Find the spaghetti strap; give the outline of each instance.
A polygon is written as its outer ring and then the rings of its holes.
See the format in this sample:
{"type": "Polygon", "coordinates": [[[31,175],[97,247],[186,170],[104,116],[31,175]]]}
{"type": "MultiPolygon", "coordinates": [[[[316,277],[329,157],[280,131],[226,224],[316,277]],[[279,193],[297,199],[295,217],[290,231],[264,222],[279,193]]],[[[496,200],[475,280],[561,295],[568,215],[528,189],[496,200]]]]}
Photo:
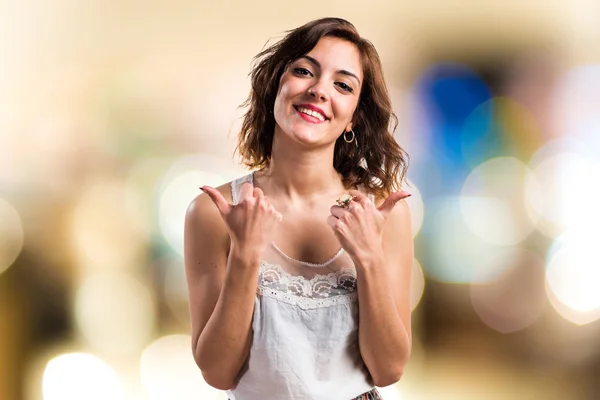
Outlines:
{"type": "Polygon", "coordinates": [[[231,184],[232,204],[234,205],[238,204],[240,191],[242,185],[247,182],[251,183],[253,186],[253,173],[251,173],[236,179],[231,182],[231,184]]]}

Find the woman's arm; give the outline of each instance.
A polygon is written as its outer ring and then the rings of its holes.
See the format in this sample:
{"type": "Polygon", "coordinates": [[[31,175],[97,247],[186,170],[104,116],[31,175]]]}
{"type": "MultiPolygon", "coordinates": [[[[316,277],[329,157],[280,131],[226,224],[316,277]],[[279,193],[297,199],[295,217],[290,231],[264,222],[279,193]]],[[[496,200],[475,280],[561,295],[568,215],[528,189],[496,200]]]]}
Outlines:
{"type": "Polygon", "coordinates": [[[229,205],[229,189],[228,184],[219,188],[203,187],[208,196],[198,196],[190,205],[186,213],[184,251],[192,325],[192,343],[194,358],[208,384],[224,391],[233,387],[250,350],[252,335],[251,327],[254,309],[260,259],[271,238],[274,227],[282,217],[267,201],[261,189],[246,183],[240,189],[240,199],[237,205],[229,205]]]}
{"type": "MultiPolygon", "coordinates": [[[[207,384],[222,390],[230,389],[235,383],[236,378],[248,355],[252,336],[251,325],[257,281],[259,262],[255,255],[240,248],[232,247],[226,226],[208,195],[200,195],[190,205],[186,213],[184,237],[184,252],[189,298],[192,332],[192,346],[194,358],[207,384]]],[[[227,191],[228,187],[218,188],[223,192],[227,191]]]]}
{"type": "Polygon", "coordinates": [[[412,343],[411,326],[410,287],[414,250],[409,210],[406,201],[399,201],[387,218],[383,234],[381,249],[373,249],[371,253],[365,253],[363,258],[357,260],[357,282],[359,297],[359,344],[362,357],[373,378],[375,384],[381,388],[399,381],[410,356],[412,343]]]}
{"type": "Polygon", "coordinates": [[[351,191],[355,198],[347,208],[333,205],[328,222],[342,245],[353,259],[356,268],[359,308],[359,343],[361,355],[376,385],[382,388],[400,380],[411,351],[411,330],[410,287],[414,249],[409,211],[407,203],[400,200],[410,195],[405,192],[392,193],[378,209],[364,194],[357,191],[351,191]]]}

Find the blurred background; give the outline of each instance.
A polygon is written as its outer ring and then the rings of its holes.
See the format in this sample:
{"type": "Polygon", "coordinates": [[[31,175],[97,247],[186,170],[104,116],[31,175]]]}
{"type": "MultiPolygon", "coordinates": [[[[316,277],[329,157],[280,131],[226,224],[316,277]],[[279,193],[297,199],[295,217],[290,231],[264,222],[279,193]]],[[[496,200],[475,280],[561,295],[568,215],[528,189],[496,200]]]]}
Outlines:
{"type": "Polygon", "coordinates": [[[182,251],[183,218],[187,206],[201,185],[219,185],[246,173],[232,154],[249,85],[248,74],[253,56],[287,30],[324,15],[346,17],[378,47],[400,124],[395,137],[411,156],[409,178],[416,250],[413,285],[413,355],[401,383],[382,389],[385,400],[600,399],[600,20],[600,3],[596,0],[489,2],[470,0],[411,2],[328,0],[312,3],[268,1],[138,1],[0,0],[0,400],[145,399],[225,399],[224,394],[207,386],[191,358],[190,328],[182,251]]]}

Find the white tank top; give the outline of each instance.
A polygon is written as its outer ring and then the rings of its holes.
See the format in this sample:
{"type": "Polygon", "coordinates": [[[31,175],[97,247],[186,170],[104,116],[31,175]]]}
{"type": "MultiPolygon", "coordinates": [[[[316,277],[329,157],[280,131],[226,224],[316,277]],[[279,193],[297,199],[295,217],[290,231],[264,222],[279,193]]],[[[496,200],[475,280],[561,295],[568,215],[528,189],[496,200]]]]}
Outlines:
{"type": "MultiPolygon", "coordinates": [[[[260,265],[257,291],[252,324],[253,336],[249,357],[241,371],[237,386],[226,392],[231,400],[349,400],[374,388],[370,375],[360,355],[358,343],[358,296],[356,282],[356,272],[351,258],[341,249],[327,261],[321,264],[312,264],[293,259],[282,252],[274,241],[266,250],[260,265]]],[[[238,203],[240,186],[246,182],[254,183],[252,173],[232,182],[233,205],[238,203]]]]}

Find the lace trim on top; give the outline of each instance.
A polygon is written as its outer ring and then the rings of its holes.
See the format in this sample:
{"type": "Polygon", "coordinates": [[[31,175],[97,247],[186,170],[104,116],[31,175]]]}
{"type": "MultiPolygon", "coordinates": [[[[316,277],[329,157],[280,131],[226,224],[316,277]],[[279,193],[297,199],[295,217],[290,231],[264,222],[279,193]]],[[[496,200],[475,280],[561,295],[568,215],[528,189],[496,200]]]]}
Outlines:
{"type": "Polygon", "coordinates": [[[318,274],[309,279],[289,274],[278,265],[262,261],[260,265],[257,293],[262,296],[274,298],[289,304],[298,306],[303,309],[310,309],[326,307],[339,304],[348,304],[357,301],[356,280],[356,271],[352,268],[346,268],[327,274],[318,274]]]}

